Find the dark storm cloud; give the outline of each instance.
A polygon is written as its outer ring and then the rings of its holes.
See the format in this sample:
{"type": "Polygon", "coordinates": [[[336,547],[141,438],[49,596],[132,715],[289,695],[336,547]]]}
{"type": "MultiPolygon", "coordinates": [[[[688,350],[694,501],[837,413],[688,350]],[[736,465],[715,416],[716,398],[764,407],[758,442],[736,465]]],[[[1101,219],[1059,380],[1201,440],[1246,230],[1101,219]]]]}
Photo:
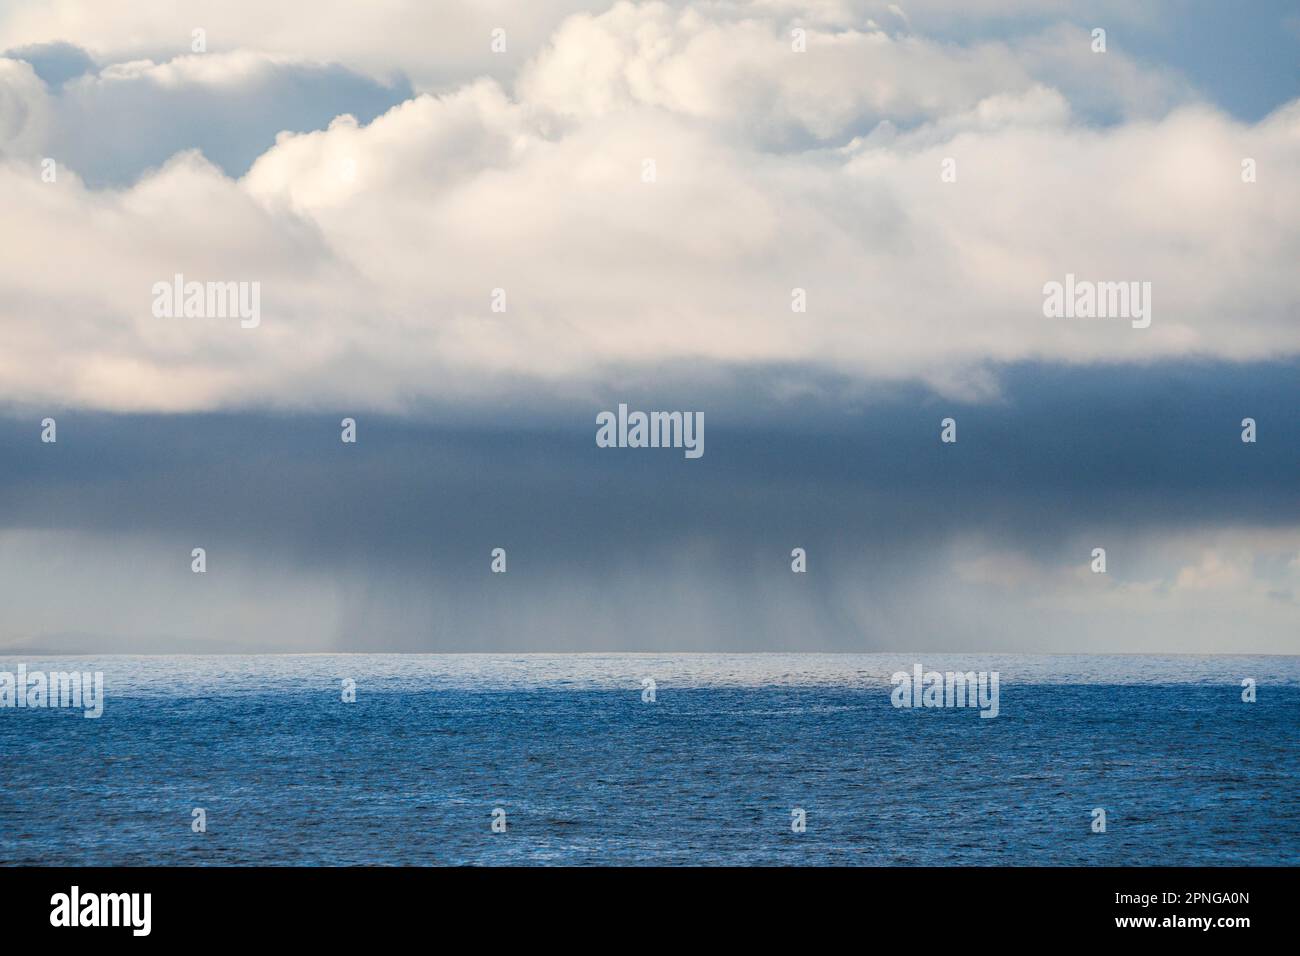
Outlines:
{"type": "Polygon", "coordinates": [[[830,382],[817,399],[779,405],[748,391],[743,377],[726,390],[678,388],[609,395],[587,407],[572,403],[543,412],[518,406],[484,411],[475,425],[463,417],[422,423],[361,415],[357,445],[340,443],[338,420],[348,413],[270,417],[261,415],[113,416],[82,412],[60,413],[58,446],[41,445],[36,422],[9,418],[0,425],[5,457],[0,517],[7,525],[104,531],[181,529],[282,547],[293,560],[329,562],[355,548],[381,561],[523,535],[537,544],[600,550],[706,529],[713,536],[757,541],[798,531],[826,538],[865,533],[907,539],[973,526],[1031,539],[1052,537],[1082,522],[1117,521],[1142,525],[1292,521],[1300,517],[1300,368],[1293,364],[1234,366],[1208,365],[1095,368],[1026,365],[1005,371],[1001,401],[963,405],[911,385],[886,396],[859,396],[830,382]],[[706,413],[705,456],[687,461],[680,451],[598,449],[594,442],[596,412],[622,401],[634,409],[698,409],[706,413]],[[1243,417],[1258,419],[1260,441],[1252,447],[1239,441],[1243,417]],[[939,443],[940,419],[957,419],[958,443],[939,443]]]}
{"type": "Polygon", "coordinates": [[[309,416],[220,415],[135,417],[58,413],[58,445],[39,444],[38,413],[0,425],[0,524],[9,529],[70,531],[104,540],[147,540],[171,555],[164,582],[149,584],[150,597],[167,605],[189,585],[189,549],[205,545],[214,568],[254,559],[266,574],[314,575],[341,584],[340,641],[353,648],[643,647],[656,622],[644,615],[656,608],[669,647],[765,646],[773,641],[772,605],[791,599],[797,626],[822,647],[855,630],[842,574],[823,573],[792,583],[789,549],[804,546],[820,570],[848,569],[875,602],[920,585],[944,542],[972,533],[1051,565],[1069,560],[1081,528],[1133,536],[1225,526],[1268,528],[1300,525],[1300,381],[1297,365],[1207,365],[1089,368],[1037,365],[1003,370],[1004,396],[995,403],[960,405],[915,386],[864,396],[845,383],[818,382],[818,399],[777,404],[743,376],[720,387],[668,386],[609,396],[591,405],[519,406],[403,421],[360,416],[358,444],[341,444],[338,423],[348,410],[309,416]],[[614,450],[595,447],[595,414],[622,401],[640,409],[704,410],[706,455],[688,461],[679,450],[614,450]],[[511,572],[500,580],[487,572],[490,549],[507,547],[511,572]],[[940,419],[957,419],[958,444],[939,443],[940,419]],[[1258,420],[1259,443],[1239,441],[1244,416],[1258,420]],[[706,623],[712,637],[683,633],[685,619],[706,623]]]}

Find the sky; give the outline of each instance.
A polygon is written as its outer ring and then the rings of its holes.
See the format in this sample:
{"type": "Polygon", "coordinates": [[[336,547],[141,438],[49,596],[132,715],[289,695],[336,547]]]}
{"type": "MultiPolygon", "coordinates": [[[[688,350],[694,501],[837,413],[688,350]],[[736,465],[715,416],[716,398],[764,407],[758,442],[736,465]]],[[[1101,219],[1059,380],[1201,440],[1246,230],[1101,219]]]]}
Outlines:
{"type": "Polygon", "coordinates": [[[0,2],[0,653],[726,650],[1300,653],[1300,12],[1293,3],[1074,3],[1067,0],[728,2],[392,2],[364,10],[299,1],[0,2]],[[597,447],[596,415],[618,407],[702,413],[706,450],[597,447]],[[1068,278],[1149,288],[1148,318],[1045,315],[1045,286],[1068,278]],[[258,283],[259,317],[160,315],[157,287],[183,281],[258,283]],[[507,572],[492,573],[492,549],[506,549],[507,572]],[[340,441],[342,419],[356,420],[356,443],[340,441]],[[807,572],[792,572],[792,549],[805,549],[807,572]]]}

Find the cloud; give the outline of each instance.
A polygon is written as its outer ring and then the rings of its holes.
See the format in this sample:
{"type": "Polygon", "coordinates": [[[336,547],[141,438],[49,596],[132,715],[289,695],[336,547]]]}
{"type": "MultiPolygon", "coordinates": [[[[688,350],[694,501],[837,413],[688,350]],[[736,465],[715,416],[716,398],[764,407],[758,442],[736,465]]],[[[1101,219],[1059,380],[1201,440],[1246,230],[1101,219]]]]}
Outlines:
{"type": "MultiPolygon", "coordinates": [[[[347,407],[399,412],[441,403],[490,402],[517,388],[549,403],[672,367],[704,378],[777,365],[792,370],[770,386],[796,394],[827,374],[867,383],[919,380],[951,397],[996,397],[996,366],[1023,360],[1142,363],[1200,357],[1247,361],[1298,354],[1300,184],[1285,173],[1300,161],[1300,100],[1257,123],[1242,123],[1201,102],[1173,75],[1115,52],[1091,54],[1086,28],[1057,22],[1001,40],[939,41],[917,35],[884,5],[819,6],[803,54],[788,46],[789,7],[621,3],[595,13],[559,4],[536,14],[554,28],[508,79],[460,79],[442,93],[412,96],[365,121],[402,90],[311,59],[328,24],[309,23],[299,40],[271,29],[260,51],[217,44],[251,42],[212,4],[187,7],[155,30],[212,14],[213,53],[108,63],[50,88],[27,62],[0,58],[1,187],[6,197],[0,309],[9,344],[0,360],[7,401],[133,411],[347,407]],[[260,282],[263,322],[252,331],[218,319],[155,319],[151,289],[179,274],[191,280],[260,282]],[[1126,320],[1045,319],[1042,286],[1065,278],[1152,283],[1152,327],[1134,331],[1126,320]],[[58,181],[42,181],[40,159],[60,160],[58,181]],[[1242,158],[1257,163],[1258,182],[1242,182],[1242,158]],[[791,311],[796,288],[806,294],[807,312],[791,311]]],[[[50,41],[48,10],[22,5],[0,33],[13,44],[50,41]]],[[[133,16],[107,28],[101,52],[163,36],[133,16]]],[[[65,3],[65,23],[99,23],[95,10],[65,3]]],[[[390,49],[390,63],[404,63],[406,30],[390,49]]],[[[907,8],[915,24],[926,21],[925,5],[907,8]]],[[[247,28],[268,24],[250,9],[247,28]]]]}
{"type": "Polygon", "coordinates": [[[12,0],[0,7],[0,49],[57,41],[69,42],[91,52],[100,63],[117,63],[139,59],[168,60],[191,51],[193,30],[203,29],[208,51],[224,53],[240,50],[274,53],[292,52],[314,61],[337,63],[385,83],[404,76],[423,89],[441,88],[497,69],[503,77],[545,40],[556,24],[571,13],[608,6],[606,0],[543,0],[525,5],[501,0],[447,0],[439,3],[397,2],[370,5],[361,16],[331,13],[306,0],[269,4],[255,0],[143,0],[115,10],[93,0],[12,0]],[[497,55],[491,50],[492,29],[507,28],[506,53],[497,55]]]}
{"type": "MultiPolygon", "coordinates": [[[[342,63],[382,78],[401,71],[423,88],[515,68],[537,52],[563,20],[574,14],[604,12],[611,0],[539,0],[524,5],[508,0],[445,0],[435,5],[410,0],[372,5],[361,22],[350,16],[330,16],[310,0],[282,0],[273,6],[254,0],[137,0],[127,7],[111,8],[95,0],[10,0],[0,10],[0,48],[62,40],[95,52],[102,62],[173,56],[190,48],[192,29],[206,29],[209,49],[295,50],[315,59],[342,63]],[[493,54],[490,45],[492,29],[505,28],[509,42],[505,54],[493,54]]],[[[1048,22],[1101,20],[1122,25],[1159,21],[1170,3],[1137,6],[1120,0],[915,0],[899,7],[887,0],[758,0],[754,2],[675,0],[666,7],[699,10],[716,19],[768,19],[832,29],[873,26],[891,30],[907,29],[909,19],[920,32],[969,29],[973,24],[995,23],[1002,31],[1033,30],[1048,22]]]]}
{"type": "Polygon", "coordinates": [[[0,574],[10,585],[0,645],[72,650],[609,650],[722,649],[1295,652],[1300,506],[1293,477],[1300,468],[1299,363],[1275,365],[1031,366],[1002,369],[1003,393],[993,402],[960,403],[916,387],[884,395],[856,395],[845,382],[822,381],[817,391],[792,401],[763,394],[764,378],[716,383],[712,391],[662,380],[621,383],[617,397],[647,408],[705,408],[709,446],[704,458],[598,449],[591,400],[540,410],[529,392],[492,414],[436,422],[358,414],[358,444],[339,442],[340,411],[307,415],[234,414],[118,416],[69,410],[58,414],[58,444],[40,443],[40,415],[0,421],[0,574]],[[1260,418],[1259,443],[1240,442],[1242,408],[1260,418]],[[939,444],[939,421],[950,414],[958,420],[958,444],[939,444]],[[807,575],[790,572],[790,550],[798,545],[809,554],[807,575]],[[488,570],[494,547],[508,549],[508,574],[488,570]],[[193,547],[207,548],[208,574],[189,571],[193,547]],[[1107,573],[1089,569],[1095,547],[1107,549],[1107,573]]]}
{"type": "Polygon", "coordinates": [[[364,26],[304,4],[143,0],[123,10],[80,0],[8,4],[0,15],[0,242],[0,407],[0,577],[15,584],[0,646],[77,650],[546,649],[1293,650],[1295,634],[1297,401],[1300,99],[1250,120],[1215,107],[1187,76],[1140,51],[1152,8],[1029,0],[620,4],[597,2],[382,4],[364,26]],[[704,410],[710,443],[702,461],[603,454],[592,442],[595,412],[618,404],[704,410]],[[1153,323],[1044,317],[1043,285],[1066,278],[1151,283],[1153,323]],[[180,274],[190,281],[259,282],[262,322],[154,316],[153,287],[180,274]],[[960,444],[939,445],[936,426],[948,414],[959,419],[960,444]],[[34,423],[58,415],[59,444],[38,444],[34,423]],[[359,445],[337,442],[341,415],[360,419],[359,445]],[[1088,31],[1104,17],[1112,48],[1092,54],[1088,31]],[[510,575],[489,575],[486,555],[507,546],[510,575]],[[791,575],[788,553],[806,546],[812,572],[791,575]],[[209,574],[189,573],[193,546],[209,548],[209,574]],[[1239,421],[1258,418],[1260,442],[1240,443],[1239,421]],[[1108,574],[1087,569],[1094,546],[1108,548],[1108,574]],[[189,52],[191,29],[207,30],[209,53],[189,52]],[[807,30],[807,52],[790,48],[793,28],[807,30]],[[490,51],[499,25],[509,50],[490,51]]]}
{"type": "Polygon", "coordinates": [[[791,31],[778,21],[713,19],[693,8],[678,11],[662,4],[636,5],[621,3],[599,16],[577,15],[566,20],[536,58],[522,69],[517,86],[522,101],[571,117],[596,118],[638,106],[652,106],[729,130],[754,145],[775,147],[844,140],[884,122],[907,126],[971,110],[989,97],[1021,95],[1046,82],[1067,92],[1080,112],[1112,117],[1161,114],[1188,98],[1183,84],[1166,70],[1139,65],[1120,52],[1103,59],[1092,52],[1087,31],[1066,24],[1010,43],[995,41],[957,45],[908,34],[892,34],[879,27],[803,31],[804,52],[795,52],[791,31]]]}
{"type": "MultiPolygon", "coordinates": [[[[185,56],[162,63],[142,60],[79,71],[51,66],[54,56],[45,48],[34,52],[10,51],[0,81],[14,105],[0,110],[13,131],[7,153],[28,158],[35,153],[54,158],[90,186],[127,186],[177,153],[196,148],[231,176],[241,176],[282,130],[309,130],[323,127],[342,112],[368,121],[411,95],[408,85],[387,87],[338,66],[245,51],[185,56]],[[38,90],[21,68],[29,61],[34,73],[45,73],[50,90],[38,90]]],[[[68,61],[85,52],[64,45],[57,55],[68,61]]]]}
{"type": "Polygon", "coordinates": [[[18,156],[23,157],[35,157],[39,154],[48,137],[49,115],[48,97],[44,85],[29,64],[15,60],[0,58],[0,143],[3,147],[0,157],[18,156]]]}
{"type": "MultiPolygon", "coordinates": [[[[8,211],[0,230],[11,253],[0,267],[0,316],[11,338],[3,364],[9,400],[164,410],[247,406],[315,407],[341,401],[394,411],[422,401],[484,398],[509,381],[532,381],[540,391],[590,387],[632,368],[698,362],[726,365],[805,364],[867,380],[921,379],[962,395],[986,363],[1026,359],[1142,362],[1199,355],[1244,360],[1297,353],[1300,333],[1293,318],[1300,282],[1291,266],[1300,250],[1300,186],[1283,173],[1300,162],[1300,105],[1250,127],[1201,106],[1178,110],[1157,121],[1090,129],[1065,123],[1058,95],[1038,86],[1017,97],[998,96],[931,128],[861,138],[842,148],[773,153],[663,108],[630,105],[560,129],[489,80],[444,96],[416,96],[366,126],[341,118],[324,131],[281,136],[240,181],[185,153],[126,189],[93,190],[65,171],[57,183],[42,183],[36,158],[9,161],[0,171],[8,211]],[[261,282],[264,322],[254,331],[216,320],[158,320],[150,314],[152,285],[180,273],[192,279],[261,282]],[[1155,320],[1145,331],[1121,321],[1044,319],[1042,286],[1069,273],[1090,279],[1152,282],[1155,320]],[[1257,161],[1261,181],[1241,183],[1241,157],[1257,161]],[[791,313],[794,288],[807,290],[808,313],[791,313]],[[957,183],[939,181],[946,158],[957,161],[957,183]],[[507,291],[507,312],[489,309],[497,288],[507,291]],[[655,162],[656,182],[642,181],[647,158],[655,162]]],[[[41,123],[41,95],[25,67],[9,66],[1,126],[24,131],[41,123]]]]}

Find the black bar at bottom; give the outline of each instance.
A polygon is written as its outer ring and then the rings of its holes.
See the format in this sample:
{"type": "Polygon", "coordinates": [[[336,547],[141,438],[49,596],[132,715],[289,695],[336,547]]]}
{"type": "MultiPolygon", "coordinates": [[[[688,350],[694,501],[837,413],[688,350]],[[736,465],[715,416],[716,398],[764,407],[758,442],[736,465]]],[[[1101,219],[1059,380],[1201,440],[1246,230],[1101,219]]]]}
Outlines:
{"type": "Polygon", "coordinates": [[[1294,868],[1017,869],[933,868],[795,869],[650,869],[110,868],[0,868],[0,913],[7,943],[37,935],[54,942],[75,932],[79,942],[111,937],[202,943],[374,940],[374,933],[414,933],[475,925],[493,941],[508,933],[544,934],[622,927],[629,933],[680,931],[701,921],[715,931],[748,935],[828,921],[858,936],[923,938],[963,926],[981,932],[1047,931],[1069,939],[1098,936],[1151,938],[1200,936],[1220,944],[1242,939],[1241,933],[1280,932],[1290,920],[1281,912],[1293,893],[1294,868]]]}

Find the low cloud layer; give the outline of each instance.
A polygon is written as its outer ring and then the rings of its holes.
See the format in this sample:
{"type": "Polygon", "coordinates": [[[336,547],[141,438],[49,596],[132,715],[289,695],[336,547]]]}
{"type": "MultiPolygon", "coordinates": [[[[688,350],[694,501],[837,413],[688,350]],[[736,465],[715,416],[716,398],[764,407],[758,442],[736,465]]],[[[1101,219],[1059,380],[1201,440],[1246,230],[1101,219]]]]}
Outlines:
{"type": "Polygon", "coordinates": [[[853,395],[847,383],[823,382],[822,398],[740,404],[743,383],[710,392],[649,386],[631,398],[636,406],[704,408],[708,452],[695,461],[674,450],[604,450],[595,446],[595,407],[563,409],[558,421],[507,408],[491,426],[359,416],[357,445],[340,443],[338,415],[60,416],[57,445],[39,443],[37,422],[7,421],[0,430],[0,574],[9,584],[0,648],[97,651],[328,650],[660,650],[723,649],[1294,652],[1300,616],[1300,422],[1287,412],[1300,401],[1300,368],[1294,364],[1086,370],[1034,365],[1000,370],[1006,391],[998,402],[961,403],[921,390],[885,399],[853,395]],[[1257,417],[1258,442],[1240,442],[1240,419],[1257,417]],[[939,442],[940,419],[956,418],[958,443],[939,442]],[[491,550],[507,551],[508,573],[491,574],[491,550]],[[807,549],[808,573],[790,571],[795,546],[807,549]],[[191,573],[190,553],[207,549],[207,573],[191,573]],[[1107,573],[1092,573],[1092,551],[1107,549],[1107,573]]]}

